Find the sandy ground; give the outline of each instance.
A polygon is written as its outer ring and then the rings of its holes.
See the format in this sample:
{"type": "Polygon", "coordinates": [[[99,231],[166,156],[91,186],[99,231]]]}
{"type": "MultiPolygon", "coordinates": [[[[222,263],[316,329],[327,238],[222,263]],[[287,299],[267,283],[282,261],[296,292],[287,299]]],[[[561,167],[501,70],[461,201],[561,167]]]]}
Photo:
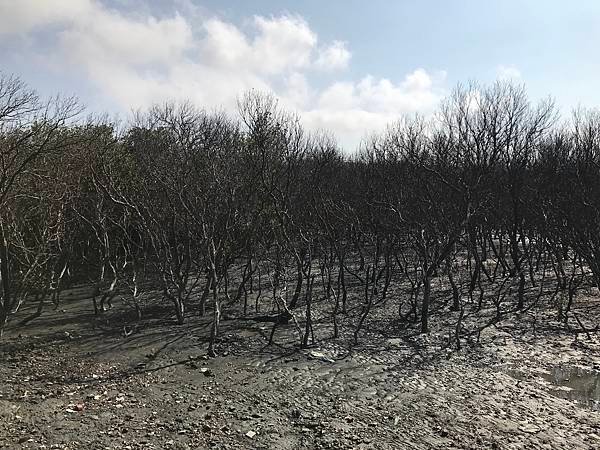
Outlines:
{"type": "Polygon", "coordinates": [[[326,448],[337,449],[600,449],[600,412],[596,408],[600,399],[600,336],[572,335],[554,328],[550,319],[544,327],[539,313],[532,313],[483,331],[480,345],[465,345],[461,351],[445,349],[442,323],[433,322],[431,334],[421,336],[409,329],[398,333],[390,326],[381,325],[387,332],[376,331],[377,314],[369,321],[358,346],[351,346],[346,336],[333,340],[326,325],[314,324],[320,345],[307,349],[298,349],[293,325],[276,331],[276,345],[265,347],[272,324],[229,316],[223,321],[218,349],[221,356],[209,360],[205,355],[208,320],[195,318],[183,326],[148,319],[125,338],[117,308],[100,319],[93,318],[84,294],[66,299],[58,312],[43,315],[24,330],[10,329],[0,347],[0,448],[121,449],[195,449],[199,448],[300,449],[326,448]],[[558,367],[588,390],[583,394],[551,383],[558,367]]]}

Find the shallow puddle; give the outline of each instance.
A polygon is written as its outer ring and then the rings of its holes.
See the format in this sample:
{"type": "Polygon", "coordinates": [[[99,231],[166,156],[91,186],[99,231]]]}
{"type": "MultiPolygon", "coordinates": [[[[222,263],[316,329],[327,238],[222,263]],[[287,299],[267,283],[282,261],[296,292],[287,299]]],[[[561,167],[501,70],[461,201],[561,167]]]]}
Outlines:
{"type": "Polygon", "coordinates": [[[544,380],[543,384],[548,390],[554,396],[572,401],[585,408],[595,411],[600,411],[600,372],[590,371],[575,367],[561,366],[554,366],[549,373],[535,373],[529,374],[517,369],[508,367],[505,371],[514,378],[518,380],[532,380],[536,378],[544,380]]]}

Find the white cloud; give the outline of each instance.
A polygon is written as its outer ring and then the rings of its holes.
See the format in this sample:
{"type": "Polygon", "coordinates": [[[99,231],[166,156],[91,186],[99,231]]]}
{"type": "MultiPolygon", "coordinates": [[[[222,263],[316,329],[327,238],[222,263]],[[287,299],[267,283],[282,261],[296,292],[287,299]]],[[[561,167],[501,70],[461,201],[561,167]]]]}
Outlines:
{"type": "Polygon", "coordinates": [[[283,101],[283,105],[287,108],[299,111],[305,110],[310,105],[313,94],[307,79],[302,73],[294,72],[287,77],[285,81],[285,88],[280,95],[283,101]]]}
{"type": "Polygon", "coordinates": [[[58,24],[71,21],[78,17],[87,16],[94,9],[94,5],[91,0],[73,0],[51,1],[27,0],[0,0],[0,34],[24,34],[38,27],[51,24],[58,24]]]}
{"type": "Polygon", "coordinates": [[[376,79],[372,76],[366,76],[357,83],[339,82],[332,84],[321,93],[314,108],[304,112],[303,117],[308,126],[312,128],[324,128],[334,131],[344,145],[354,145],[369,131],[382,131],[388,123],[397,120],[401,115],[419,113],[426,114],[431,113],[445,92],[442,88],[445,73],[441,72],[432,76],[423,69],[418,69],[406,76],[399,84],[384,78],[376,79]]]}
{"type": "Polygon", "coordinates": [[[496,70],[496,75],[498,80],[517,80],[521,78],[521,73],[518,68],[513,65],[499,65],[496,70]]]}
{"type": "Polygon", "coordinates": [[[217,19],[209,19],[204,23],[205,36],[201,44],[202,54],[204,55],[206,63],[213,65],[231,69],[237,67],[241,64],[248,64],[246,60],[251,53],[251,47],[245,35],[235,26],[217,19]]]}
{"type": "Polygon", "coordinates": [[[351,52],[346,48],[346,44],[341,41],[334,41],[331,45],[319,51],[319,55],[315,63],[317,68],[324,70],[337,70],[346,68],[351,58],[351,52]]]}
{"type": "Polygon", "coordinates": [[[403,83],[404,89],[411,90],[427,90],[432,87],[433,82],[431,77],[424,69],[420,68],[408,75],[407,75],[403,83]]]}
{"type": "Polygon", "coordinates": [[[94,65],[103,64],[121,64],[130,66],[156,63],[161,64],[177,63],[184,51],[192,46],[192,32],[186,21],[180,16],[160,20],[152,17],[142,20],[132,20],[115,13],[99,9],[92,15],[79,18],[71,28],[60,33],[61,44],[77,62],[94,65]]]}
{"type": "Polygon", "coordinates": [[[256,70],[263,71],[273,74],[292,68],[296,69],[308,66],[310,62],[311,54],[317,42],[317,37],[302,19],[295,17],[266,18],[257,16],[253,20],[259,33],[252,44],[255,60],[256,70]]]}
{"type": "Polygon", "coordinates": [[[298,111],[309,128],[325,127],[337,134],[345,146],[353,147],[368,130],[381,129],[401,114],[430,111],[439,100],[444,84],[445,73],[432,74],[423,69],[417,69],[399,81],[366,76],[358,81],[334,81],[319,90],[311,85],[311,73],[315,71],[333,71],[347,68],[352,55],[343,41],[319,43],[317,35],[301,17],[288,15],[273,17],[255,16],[242,27],[203,12],[194,15],[174,13],[169,16],[155,17],[144,8],[136,8],[136,12],[111,9],[98,0],[65,0],[58,2],[30,0],[0,0],[0,34],[29,35],[33,38],[57,40],[57,50],[50,58],[69,73],[78,71],[98,88],[102,94],[126,110],[146,107],[165,100],[189,100],[207,108],[221,107],[234,112],[238,96],[248,89],[271,91],[280,97],[282,106],[298,111]]]}

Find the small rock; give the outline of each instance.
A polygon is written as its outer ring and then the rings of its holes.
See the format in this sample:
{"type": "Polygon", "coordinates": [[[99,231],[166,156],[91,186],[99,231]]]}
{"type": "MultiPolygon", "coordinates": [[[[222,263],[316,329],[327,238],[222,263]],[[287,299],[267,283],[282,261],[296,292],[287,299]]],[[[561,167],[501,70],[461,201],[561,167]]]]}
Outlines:
{"type": "Polygon", "coordinates": [[[316,351],[312,351],[309,353],[309,357],[313,359],[317,359],[326,362],[334,363],[335,361],[324,354],[324,353],[316,351]]]}
{"type": "Polygon", "coordinates": [[[200,367],[200,372],[204,374],[204,376],[209,377],[213,377],[215,376],[213,372],[208,368],[206,367],[202,367],[201,369],[200,367]]]}
{"type": "Polygon", "coordinates": [[[538,426],[533,424],[524,424],[519,427],[519,430],[528,433],[536,433],[540,431],[542,429],[538,426]]]}

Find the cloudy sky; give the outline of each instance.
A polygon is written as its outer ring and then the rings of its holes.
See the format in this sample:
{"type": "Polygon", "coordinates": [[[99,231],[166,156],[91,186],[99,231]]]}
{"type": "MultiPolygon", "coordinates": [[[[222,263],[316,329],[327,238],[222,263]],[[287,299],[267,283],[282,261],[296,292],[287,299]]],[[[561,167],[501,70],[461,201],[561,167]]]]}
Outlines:
{"type": "Polygon", "coordinates": [[[207,109],[220,107],[234,112],[238,96],[250,88],[274,92],[285,106],[299,112],[308,128],[326,128],[336,133],[341,144],[351,150],[366,133],[379,129],[402,114],[429,113],[456,83],[472,80],[488,83],[500,78],[525,83],[533,100],[552,94],[565,115],[575,106],[600,106],[600,1],[524,0],[385,1],[381,0],[254,0],[0,0],[0,71],[17,74],[43,94],[64,93],[77,95],[92,111],[117,113],[125,117],[130,111],[170,99],[188,99],[207,109]]]}

